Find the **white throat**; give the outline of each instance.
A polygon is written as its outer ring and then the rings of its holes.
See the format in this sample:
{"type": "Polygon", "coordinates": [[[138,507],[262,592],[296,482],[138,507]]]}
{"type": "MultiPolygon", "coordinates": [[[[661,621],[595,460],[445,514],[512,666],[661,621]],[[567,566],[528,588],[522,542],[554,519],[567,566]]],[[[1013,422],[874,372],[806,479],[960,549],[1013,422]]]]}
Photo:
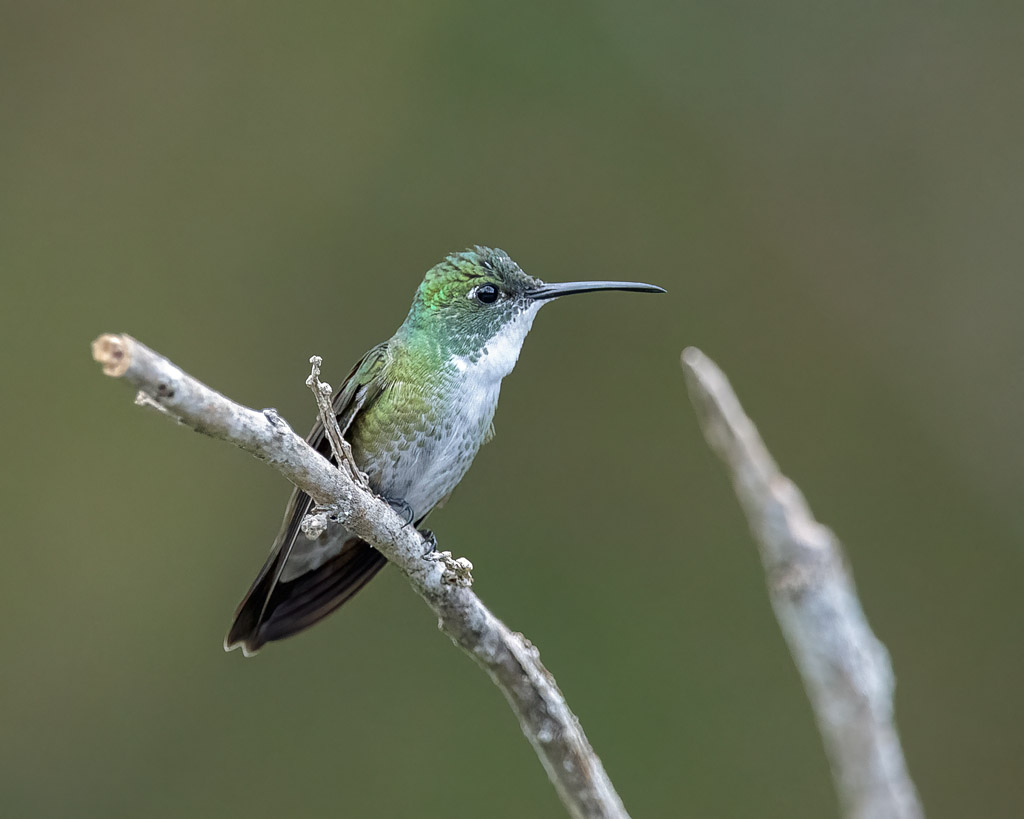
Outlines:
{"type": "Polygon", "coordinates": [[[485,382],[499,382],[514,369],[526,336],[531,328],[533,321],[543,302],[535,302],[513,319],[506,324],[488,341],[478,356],[453,356],[451,362],[459,372],[467,374],[472,373],[473,377],[485,382]]]}

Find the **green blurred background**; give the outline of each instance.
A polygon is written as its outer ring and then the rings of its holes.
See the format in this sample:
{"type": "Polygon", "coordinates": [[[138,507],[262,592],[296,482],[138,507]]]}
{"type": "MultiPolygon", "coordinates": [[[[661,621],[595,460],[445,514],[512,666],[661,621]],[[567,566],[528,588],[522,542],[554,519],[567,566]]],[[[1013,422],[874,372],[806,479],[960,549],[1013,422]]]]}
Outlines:
{"type": "Polygon", "coordinates": [[[542,312],[498,408],[497,433],[450,504],[431,520],[443,547],[472,558],[482,599],[539,645],[634,817],[823,817],[837,814],[826,764],[807,702],[767,603],[760,565],[724,473],[702,442],[684,391],[677,354],[694,343],[723,365],[782,465],[846,543],[869,618],[895,659],[898,719],[910,767],[931,817],[1012,817],[1024,812],[1024,669],[1021,598],[1024,462],[1021,306],[1024,198],[1023,6],[1008,3],[408,2],[401,3],[5,2],[0,5],[0,231],[5,449],[0,694],[0,812],[5,816],[561,817],[558,799],[498,691],[440,634],[424,605],[391,569],[324,625],[246,661],[219,643],[276,530],[289,486],[261,463],[132,406],[130,390],[100,376],[87,345],[101,331],[128,331],[238,401],[276,408],[303,432],[315,413],[304,383],[310,353],[325,355],[325,377],[336,384],[363,350],[393,333],[425,268],[472,242],[500,246],[540,278],[639,278],[669,287],[665,298],[604,294],[562,302],[542,312]]]}

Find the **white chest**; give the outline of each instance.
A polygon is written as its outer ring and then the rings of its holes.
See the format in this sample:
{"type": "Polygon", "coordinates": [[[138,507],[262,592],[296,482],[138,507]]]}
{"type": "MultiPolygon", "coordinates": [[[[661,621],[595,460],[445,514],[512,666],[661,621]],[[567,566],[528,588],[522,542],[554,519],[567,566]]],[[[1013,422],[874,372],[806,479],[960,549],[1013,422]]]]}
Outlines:
{"type": "Polygon", "coordinates": [[[539,304],[524,311],[487,342],[478,354],[470,356],[452,356],[450,363],[456,383],[442,423],[443,427],[435,445],[421,455],[421,460],[407,488],[408,502],[418,512],[430,508],[451,492],[465,474],[480,447],[491,436],[491,427],[499,396],[502,379],[512,371],[517,361],[522,345],[540,305],[539,304]]]}

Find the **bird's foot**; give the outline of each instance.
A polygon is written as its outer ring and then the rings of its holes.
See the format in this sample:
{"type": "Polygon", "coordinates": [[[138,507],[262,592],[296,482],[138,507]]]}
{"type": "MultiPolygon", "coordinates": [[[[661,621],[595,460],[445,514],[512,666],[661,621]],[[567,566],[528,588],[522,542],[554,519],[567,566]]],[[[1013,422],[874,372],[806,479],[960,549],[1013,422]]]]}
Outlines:
{"type": "Polygon", "coordinates": [[[437,539],[433,531],[429,529],[423,529],[418,531],[425,541],[427,545],[427,549],[422,556],[425,558],[431,555],[436,551],[438,543],[437,539]]]}
{"type": "Polygon", "coordinates": [[[403,498],[395,498],[384,496],[384,498],[392,508],[402,516],[404,520],[403,526],[407,526],[412,523],[415,513],[411,506],[403,498]]]}

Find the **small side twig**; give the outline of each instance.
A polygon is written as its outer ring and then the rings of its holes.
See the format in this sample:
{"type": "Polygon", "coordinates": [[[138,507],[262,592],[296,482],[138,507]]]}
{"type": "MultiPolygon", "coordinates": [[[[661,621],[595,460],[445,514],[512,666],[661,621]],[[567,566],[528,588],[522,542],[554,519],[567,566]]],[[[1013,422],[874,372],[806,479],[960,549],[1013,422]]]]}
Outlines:
{"type": "Polygon", "coordinates": [[[319,355],[310,356],[311,372],[305,382],[314,394],[318,408],[319,415],[335,459],[340,468],[342,464],[356,484],[367,485],[366,476],[358,469],[349,443],[345,439],[339,426],[331,401],[333,390],[330,384],[320,381],[320,369],[323,359],[319,355]]]}
{"type": "Polygon", "coordinates": [[[906,765],[893,718],[894,677],[888,653],[869,627],[838,540],[831,530],[816,521],[799,489],[780,472],[751,420],[745,414],[724,373],[701,351],[690,347],[683,352],[682,363],[691,399],[707,442],[726,465],[760,551],[772,606],[803,680],[823,738],[844,815],[856,819],[918,819],[924,815],[906,765]]]}
{"type": "Polygon", "coordinates": [[[148,394],[141,390],[136,394],[135,403],[138,406],[152,409],[169,417],[174,417],[170,412],[157,402],[151,398],[148,394]]]}

